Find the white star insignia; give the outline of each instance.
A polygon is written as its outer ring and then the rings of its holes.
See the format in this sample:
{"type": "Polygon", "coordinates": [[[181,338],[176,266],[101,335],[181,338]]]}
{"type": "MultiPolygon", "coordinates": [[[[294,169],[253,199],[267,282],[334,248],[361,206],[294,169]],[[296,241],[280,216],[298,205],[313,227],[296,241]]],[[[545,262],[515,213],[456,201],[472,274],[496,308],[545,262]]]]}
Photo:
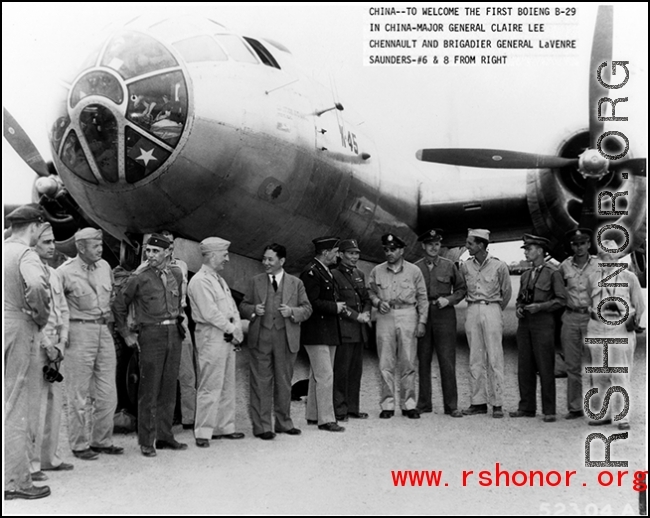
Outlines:
{"type": "Polygon", "coordinates": [[[136,160],[142,160],[144,163],[145,167],[148,166],[148,163],[153,160],[159,160],[154,156],[153,155],[153,149],[146,151],[142,148],[140,148],[140,152],[141,152],[140,156],[137,157],[136,160]]]}

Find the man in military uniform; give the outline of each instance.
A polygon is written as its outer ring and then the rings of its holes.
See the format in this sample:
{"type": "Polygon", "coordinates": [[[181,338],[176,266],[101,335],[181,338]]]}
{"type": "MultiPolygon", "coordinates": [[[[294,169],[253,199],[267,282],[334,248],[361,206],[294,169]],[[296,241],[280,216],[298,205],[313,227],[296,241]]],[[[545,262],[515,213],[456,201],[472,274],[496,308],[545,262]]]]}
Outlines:
{"type": "Polygon", "coordinates": [[[512,295],[511,282],[507,265],[487,252],[490,233],[487,229],[469,229],[465,245],[471,257],[460,265],[460,271],[466,281],[468,306],[465,327],[470,350],[471,406],[463,411],[464,415],[486,414],[488,397],[493,408],[493,418],[503,418],[504,358],[502,341],[503,327],[503,313],[512,295]]]}
{"type": "Polygon", "coordinates": [[[560,264],[559,270],[565,282],[567,294],[567,302],[565,311],[562,316],[561,342],[567,373],[567,400],[568,412],[564,419],[574,419],[584,417],[582,380],[581,375],[584,361],[587,351],[584,344],[589,320],[589,307],[591,303],[590,295],[587,291],[587,281],[590,275],[597,271],[597,261],[595,257],[590,256],[589,251],[592,235],[591,230],[584,228],[578,228],[568,232],[565,236],[570,244],[573,254],[560,264]]]}
{"type": "Polygon", "coordinates": [[[65,353],[67,378],[66,382],[68,409],[68,437],[74,456],[84,460],[95,460],[99,453],[112,454],[122,454],[124,449],[113,445],[113,418],[117,404],[117,396],[115,376],[116,368],[116,355],[114,342],[108,325],[113,319],[110,303],[113,283],[112,271],[107,262],[101,258],[103,247],[101,230],[88,227],[80,230],[74,235],[78,256],[64,263],[57,269],[70,311],[69,344],[65,353]],[[86,402],[93,387],[94,407],[94,417],[91,424],[87,424],[86,402]]]}
{"type": "Polygon", "coordinates": [[[402,415],[415,420],[421,416],[416,408],[415,383],[415,364],[417,352],[417,339],[425,335],[428,312],[427,287],[420,268],[402,259],[406,244],[395,234],[386,234],[381,238],[387,261],[373,268],[369,278],[371,303],[378,309],[376,334],[379,362],[382,379],[380,418],[386,419],[394,416],[395,406],[395,380],[399,380],[400,393],[403,399],[401,403],[402,415]]]}
{"type": "Polygon", "coordinates": [[[263,440],[272,440],[277,432],[291,435],[301,435],[301,430],[295,427],[290,415],[291,401],[291,384],[295,362],[300,345],[300,324],[311,315],[312,310],[302,281],[284,271],[283,266],[286,260],[286,248],[282,245],[274,243],[265,247],[262,262],[266,272],[253,277],[249,282],[240,307],[241,314],[250,320],[248,343],[250,354],[250,409],[254,435],[263,440]],[[275,425],[272,421],[275,414],[275,425]]]}
{"type": "MultiPolygon", "coordinates": [[[[196,406],[196,356],[195,349],[187,323],[187,318],[183,318],[182,325],[185,334],[181,344],[181,355],[178,380],[179,384],[180,392],[181,420],[183,429],[194,429],[196,406]]],[[[182,308],[181,315],[185,316],[185,310],[187,303],[188,265],[182,260],[174,257],[174,235],[169,231],[162,231],[161,234],[169,240],[171,244],[169,248],[170,252],[169,259],[169,263],[170,267],[177,267],[181,270],[183,277],[183,283],[181,287],[181,302],[182,308]]]]}
{"type": "Polygon", "coordinates": [[[340,300],[346,303],[340,323],[341,337],[341,344],[336,351],[334,366],[334,410],[337,421],[347,421],[349,417],[353,418],[364,419],[368,418],[368,414],[359,411],[359,401],[363,362],[363,354],[364,346],[367,341],[367,325],[370,320],[370,312],[371,304],[363,272],[355,267],[361,254],[356,240],[349,239],[339,242],[339,254],[340,262],[337,268],[331,272],[336,282],[340,300]]]}
{"type": "MultiPolygon", "coordinates": [[[[59,436],[63,403],[63,384],[59,381],[48,381],[41,375],[33,377],[35,382],[29,386],[31,406],[30,413],[30,432],[32,436],[29,446],[32,480],[46,480],[47,476],[42,471],[61,471],[73,469],[73,465],[63,462],[59,450],[59,436]]],[[[68,344],[69,311],[58,274],[48,263],[55,255],[55,240],[52,228],[48,222],[41,227],[35,250],[49,274],[51,309],[48,321],[39,338],[39,348],[32,356],[32,368],[37,372],[41,372],[45,365],[54,369],[52,362],[56,362],[56,370],[63,375],[63,352],[68,344]]]]}
{"type": "Polygon", "coordinates": [[[520,400],[518,410],[510,413],[510,417],[534,417],[536,412],[536,379],[539,372],[541,388],[543,417],[544,422],[554,422],[556,418],[556,393],[554,367],[555,357],[554,337],[555,333],[555,321],[553,312],[566,304],[566,293],[561,275],[555,266],[545,262],[545,255],[549,248],[550,243],[548,239],[525,233],[523,237],[525,259],[532,263],[532,269],[525,271],[521,277],[520,288],[516,303],[516,315],[518,319],[517,339],[518,349],[518,377],[520,400]]]}
{"type": "Polygon", "coordinates": [[[602,339],[598,343],[587,343],[591,367],[601,368],[606,364],[611,367],[623,368],[623,372],[590,373],[590,387],[598,389],[598,393],[592,393],[588,402],[591,412],[600,416],[590,415],[589,426],[599,426],[612,424],[612,416],[623,414],[618,420],[618,430],[625,431],[630,429],[629,406],[629,397],[631,393],[631,377],[637,340],[636,333],[646,308],[644,295],[637,276],[626,269],[622,270],[618,263],[622,263],[623,249],[612,239],[603,239],[598,245],[598,263],[614,263],[618,266],[600,266],[588,277],[587,290],[591,301],[587,337],[593,339],[602,339]],[[605,406],[602,401],[612,386],[623,387],[629,396],[623,397],[623,393],[613,396],[605,406]],[[603,339],[608,340],[608,345],[603,344],[603,339]],[[617,338],[621,343],[613,343],[617,338]]]}
{"type": "Polygon", "coordinates": [[[168,268],[170,241],[160,234],[152,234],[145,245],[146,264],[134,272],[128,280],[125,287],[116,298],[114,306],[118,329],[129,347],[137,347],[139,351],[140,375],[138,391],[138,439],[142,454],[147,457],[156,456],[156,449],[184,450],[188,445],[176,441],[172,432],[173,416],[175,408],[182,328],[179,319],[181,312],[180,294],[183,278],[179,268],[168,268]],[[127,317],[131,303],[135,309],[135,323],[138,329],[137,335],[129,328],[127,317]]]}
{"type": "Polygon", "coordinates": [[[431,364],[435,347],[439,365],[444,405],[444,413],[456,418],[464,415],[458,408],[457,383],[455,370],[456,360],[456,314],[454,306],[462,300],[466,293],[465,283],[455,263],[439,255],[443,237],[441,229],[431,229],[418,237],[425,255],[414,264],[421,270],[427,286],[429,305],[428,318],[425,335],[418,340],[419,388],[417,409],[421,413],[432,412],[431,364]]]}
{"type": "Polygon", "coordinates": [[[10,223],[12,235],[4,243],[4,404],[4,424],[5,446],[4,460],[5,487],[4,500],[44,498],[50,495],[50,488],[46,486],[34,487],[30,474],[30,464],[28,456],[28,423],[30,403],[27,388],[31,381],[42,376],[42,371],[30,369],[30,358],[39,347],[38,333],[47,323],[50,311],[50,302],[48,274],[37,254],[30,247],[35,245],[44,219],[42,211],[35,205],[26,205],[18,208],[6,216],[6,221],[10,223]]]}
{"type": "Polygon", "coordinates": [[[312,240],[315,247],[315,257],[300,275],[313,310],[311,317],[302,324],[301,339],[310,359],[310,375],[306,414],[307,424],[318,424],[319,429],[335,432],[343,432],[345,428],[337,424],[333,404],[333,367],[337,346],[341,345],[339,315],[345,310],[345,302],[339,300],[338,289],[328,266],[335,264],[338,251],[339,238],[327,236],[312,240]]]}
{"type": "Polygon", "coordinates": [[[217,237],[203,239],[200,246],[204,264],[188,284],[188,292],[193,318],[196,323],[195,333],[199,367],[195,428],[195,438],[197,447],[209,447],[209,439],[242,439],[244,434],[235,430],[235,347],[243,341],[243,333],[239,313],[226,281],[219,275],[229,260],[228,249],[231,242],[217,237]]]}

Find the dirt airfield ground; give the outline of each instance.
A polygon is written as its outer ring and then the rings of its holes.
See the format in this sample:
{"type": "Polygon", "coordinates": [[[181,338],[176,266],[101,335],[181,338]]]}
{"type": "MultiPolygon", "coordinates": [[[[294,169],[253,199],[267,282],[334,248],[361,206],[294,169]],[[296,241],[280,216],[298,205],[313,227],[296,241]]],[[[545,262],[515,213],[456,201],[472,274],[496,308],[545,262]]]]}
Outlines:
{"type": "MultiPolygon", "coordinates": [[[[280,435],[268,442],[253,437],[248,412],[248,351],[237,353],[237,430],[246,433],[246,439],[212,441],[209,449],[196,448],[192,432],[175,426],[176,437],[190,446],[185,452],[160,451],[155,459],[142,457],[135,434],[115,435],[115,444],[126,448],[123,456],[102,456],[94,462],[75,459],[66,446],[65,460],[76,465],[73,471],[48,474],[52,496],[37,501],[3,501],[3,515],[121,515],[134,514],[237,515],[260,514],[287,515],[337,514],[366,515],[449,514],[638,515],[638,493],[632,489],[632,472],[647,468],[646,422],[647,418],[646,332],[638,336],[631,390],[631,427],[628,440],[612,442],[611,459],[629,461],[628,468],[608,468],[628,472],[619,488],[616,481],[609,487],[599,486],[597,476],[603,468],[584,468],[585,439],[590,432],[619,433],[615,426],[588,428],[586,420],[567,421],[560,418],[566,409],[566,379],[557,379],[557,423],[543,423],[541,417],[512,419],[506,413],[517,409],[517,351],[514,335],[516,321],[512,307],[506,311],[506,335],[504,341],[506,364],[505,419],[493,419],[490,414],[456,419],[443,415],[437,364],[434,359],[434,412],[414,421],[399,415],[389,420],[378,419],[379,376],[376,353],[366,350],[361,400],[363,410],[371,414],[369,420],[349,420],[344,433],[329,433],[305,424],[304,401],[291,403],[294,422],[303,432],[301,436],[280,435]],[[558,471],[563,482],[555,487],[505,486],[503,475],[500,486],[480,487],[477,472],[488,469],[494,474],[498,462],[502,471],[558,471]],[[442,476],[439,487],[395,487],[391,472],[397,470],[441,470],[442,476]],[[577,471],[565,486],[565,471],[577,471]],[[463,471],[474,471],[463,487],[463,471]]],[[[469,406],[468,350],[463,330],[465,311],[463,303],[459,309],[457,374],[460,408],[469,406]]],[[[302,353],[296,365],[294,380],[308,377],[308,362],[302,353]]],[[[604,459],[603,447],[593,447],[594,460],[604,459]]]]}

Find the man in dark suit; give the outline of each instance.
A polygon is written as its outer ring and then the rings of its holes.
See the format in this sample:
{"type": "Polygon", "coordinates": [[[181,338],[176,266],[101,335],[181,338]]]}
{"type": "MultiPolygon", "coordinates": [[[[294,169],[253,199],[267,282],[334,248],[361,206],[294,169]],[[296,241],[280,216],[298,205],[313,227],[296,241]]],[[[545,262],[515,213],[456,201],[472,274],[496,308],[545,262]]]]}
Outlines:
{"type": "Polygon", "coordinates": [[[302,326],[301,340],[309,356],[311,365],[306,417],[308,424],[318,424],[319,429],[335,432],[345,431],[336,421],[333,405],[333,367],[336,349],[340,342],[339,314],[345,310],[345,302],[339,300],[338,289],[328,266],[335,264],[338,251],[338,238],[329,236],[314,239],[315,257],[301,274],[309,300],[313,308],[313,314],[302,326]]]}
{"type": "Polygon", "coordinates": [[[250,351],[250,407],[254,435],[264,440],[274,439],[276,432],[299,436],[302,431],[295,427],[290,416],[291,386],[294,365],[300,344],[300,323],[311,315],[312,309],[301,280],[286,273],[283,268],[286,258],[286,247],[274,243],[265,248],[262,260],[266,273],[253,277],[249,283],[244,298],[239,307],[242,317],[250,320],[248,339],[250,351]],[[272,417],[275,411],[275,432],[272,417]]]}
{"type": "Polygon", "coordinates": [[[342,345],[337,347],[334,366],[334,408],[337,421],[347,421],[348,417],[362,419],[366,419],[369,414],[359,411],[359,400],[363,361],[363,351],[367,338],[367,332],[366,325],[369,321],[371,304],[363,272],[355,267],[361,254],[356,240],[349,239],[341,241],[339,248],[340,263],[336,269],[332,270],[332,274],[337,284],[340,300],[346,303],[340,323],[342,345]]]}

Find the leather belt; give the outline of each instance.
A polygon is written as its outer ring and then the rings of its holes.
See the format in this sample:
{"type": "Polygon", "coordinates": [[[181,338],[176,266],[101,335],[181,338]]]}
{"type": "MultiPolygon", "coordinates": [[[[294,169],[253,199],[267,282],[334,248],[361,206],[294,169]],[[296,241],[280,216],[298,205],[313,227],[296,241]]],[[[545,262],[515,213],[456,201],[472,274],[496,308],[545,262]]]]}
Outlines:
{"type": "Polygon", "coordinates": [[[400,303],[390,302],[389,304],[392,309],[403,309],[414,308],[416,304],[410,303],[412,304],[400,303]]]}
{"type": "Polygon", "coordinates": [[[587,314],[590,312],[590,308],[586,307],[576,308],[571,308],[567,307],[566,309],[570,312],[585,314],[587,314]]]}
{"type": "Polygon", "coordinates": [[[468,305],[475,304],[489,305],[490,304],[498,304],[498,302],[494,301],[489,301],[482,300],[478,301],[468,301],[468,305]]]}
{"type": "Polygon", "coordinates": [[[163,320],[163,321],[152,324],[153,325],[176,325],[178,321],[176,320],[178,319],[166,319],[168,320],[163,320]]]}
{"type": "Polygon", "coordinates": [[[104,325],[107,323],[105,318],[91,319],[75,319],[71,318],[68,322],[74,323],[91,324],[95,324],[104,325]]]}

